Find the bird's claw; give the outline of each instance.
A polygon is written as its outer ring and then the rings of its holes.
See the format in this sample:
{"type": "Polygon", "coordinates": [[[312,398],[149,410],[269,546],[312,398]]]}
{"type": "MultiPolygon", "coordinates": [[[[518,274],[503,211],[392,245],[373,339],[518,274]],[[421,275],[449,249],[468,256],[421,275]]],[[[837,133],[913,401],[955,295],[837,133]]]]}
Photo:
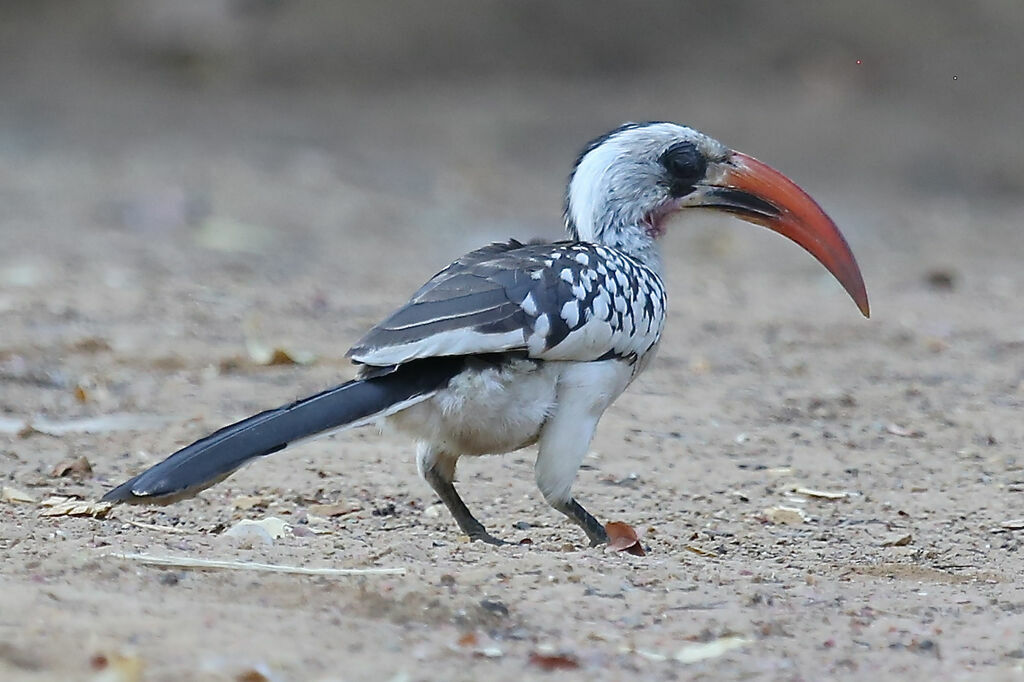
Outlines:
{"type": "Polygon", "coordinates": [[[493,536],[483,529],[479,531],[468,533],[470,541],[480,541],[493,546],[501,546],[509,544],[509,543],[493,536]]]}

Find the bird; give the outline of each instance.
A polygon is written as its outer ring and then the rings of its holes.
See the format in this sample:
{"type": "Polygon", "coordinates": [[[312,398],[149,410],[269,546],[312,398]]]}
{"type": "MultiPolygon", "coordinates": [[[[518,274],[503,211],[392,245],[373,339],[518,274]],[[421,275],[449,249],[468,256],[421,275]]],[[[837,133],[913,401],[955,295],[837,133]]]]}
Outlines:
{"type": "Polygon", "coordinates": [[[543,243],[511,240],[488,244],[459,258],[428,280],[409,300],[358,340],[346,354],[358,367],[356,378],[312,396],[251,416],[202,438],[106,493],[104,502],[165,504],[189,497],[229,476],[244,464],[316,435],[383,421],[415,439],[417,469],[470,540],[502,545],[470,511],[454,485],[459,458],[513,452],[536,444],[535,481],[546,503],[582,528],[592,546],[608,542],[606,529],[571,492],[602,414],[651,362],[662,339],[667,307],[660,242],[672,217],[699,209],[723,212],[784,235],[815,257],[843,287],[866,318],[871,312],[860,268],[841,231],[812,198],[779,171],[692,128],[663,120],[625,123],[586,144],[569,174],[564,206],[565,240],[543,243]]]}

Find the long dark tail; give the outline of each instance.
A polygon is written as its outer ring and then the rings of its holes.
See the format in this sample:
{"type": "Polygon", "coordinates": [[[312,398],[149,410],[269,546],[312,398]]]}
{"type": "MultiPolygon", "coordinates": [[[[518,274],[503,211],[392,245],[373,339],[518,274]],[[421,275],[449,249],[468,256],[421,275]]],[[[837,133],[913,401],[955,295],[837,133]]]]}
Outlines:
{"type": "Polygon", "coordinates": [[[250,460],[280,451],[293,442],[324,432],[358,425],[390,414],[429,397],[448,382],[463,366],[460,358],[436,358],[408,363],[389,373],[371,378],[352,381],[281,407],[260,413],[223,428],[183,448],[147,470],[109,491],[102,499],[114,502],[166,504],[189,497],[221,481],[250,460]]]}

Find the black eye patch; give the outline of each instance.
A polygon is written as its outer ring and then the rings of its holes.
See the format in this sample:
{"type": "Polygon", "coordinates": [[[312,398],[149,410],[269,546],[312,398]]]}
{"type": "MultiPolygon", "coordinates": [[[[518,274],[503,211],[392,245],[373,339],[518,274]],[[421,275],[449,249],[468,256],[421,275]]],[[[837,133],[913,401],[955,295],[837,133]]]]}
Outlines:
{"type": "Polygon", "coordinates": [[[659,161],[669,174],[670,182],[670,194],[675,197],[680,197],[691,192],[696,184],[704,177],[707,167],[707,160],[693,142],[679,142],[671,146],[659,157],[659,161]]]}

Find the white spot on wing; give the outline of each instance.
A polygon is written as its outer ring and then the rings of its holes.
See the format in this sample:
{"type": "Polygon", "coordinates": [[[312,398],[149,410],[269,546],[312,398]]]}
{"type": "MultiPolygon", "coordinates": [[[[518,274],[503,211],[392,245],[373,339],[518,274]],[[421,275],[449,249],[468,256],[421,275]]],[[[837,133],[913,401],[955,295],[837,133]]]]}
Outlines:
{"type": "Polygon", "coordinates": [[[541,357],[546,348],[546,338],[550,328],[550,321],[547,314],[538,317],[534,327],[534,331],[527,340],[527,347],[531,356],[537,357],[541,357]]]}
{"type": "Polygon", "coordinates": [[[580,305],[575,301],[569,301],[562,306],[560,313],[562,318],[571,329],[579,323],[579,315],[580,305]]]}
{"type": "Polygon", "coordinates": [[[550,332],[550,322],[548,314],[544,314],[537,318],[534,327],[535,333],[545,336],[550,332]]]}
{"type": "Polygon", "coordinates": [[[538,307],[531,291],[524,299],[521,305],[522,309],[529,315],[532,317],[536,317],[538,313],[538,307]]]}

